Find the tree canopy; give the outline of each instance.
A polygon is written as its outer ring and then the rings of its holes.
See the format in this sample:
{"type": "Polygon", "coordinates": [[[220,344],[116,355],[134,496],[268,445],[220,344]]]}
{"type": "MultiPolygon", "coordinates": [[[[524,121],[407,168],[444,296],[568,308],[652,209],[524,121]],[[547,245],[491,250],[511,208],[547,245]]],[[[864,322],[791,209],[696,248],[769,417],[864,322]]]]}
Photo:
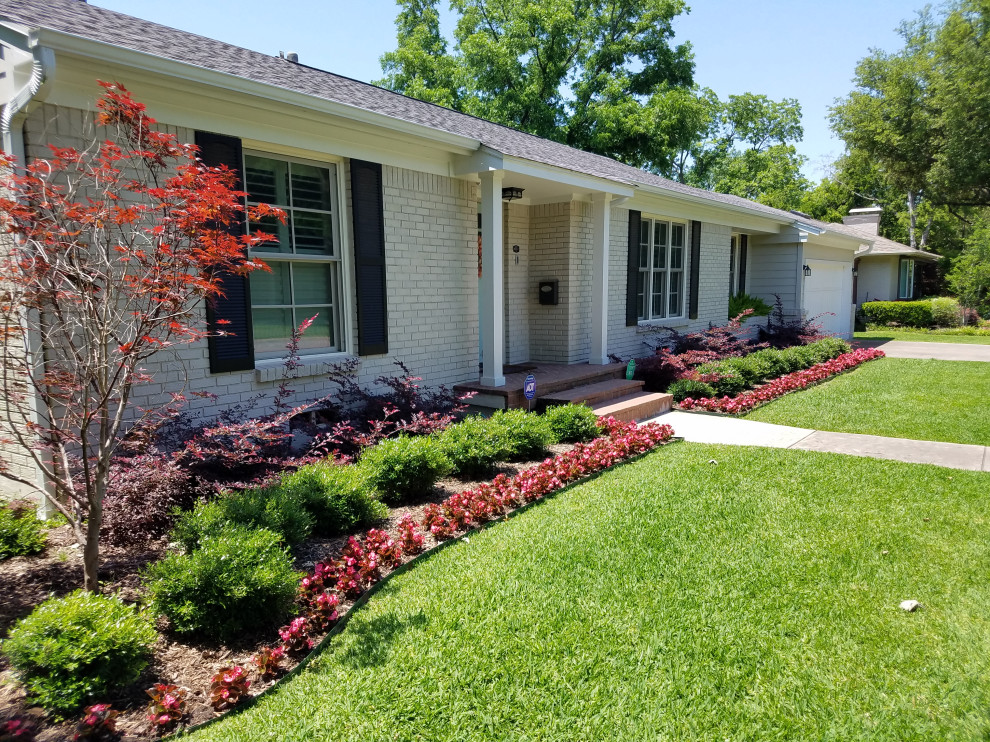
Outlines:
{"type": "Polygon", "coordinates": [[[670,173],[677,153],[690,147],[707,123],[707,108],[694,89],[694,65],[690,44],[673,44],[672,20],[686,8],[683,0],[580,0],[499,0],[451,0],[451,9],[457,14],[453,49],[449,49],[440,29],[437,0],[399,0],[400,12],[397,19],[397,49],[381,57],[385,77],[377,83],[399,92],[661,173],[670,173]]]}

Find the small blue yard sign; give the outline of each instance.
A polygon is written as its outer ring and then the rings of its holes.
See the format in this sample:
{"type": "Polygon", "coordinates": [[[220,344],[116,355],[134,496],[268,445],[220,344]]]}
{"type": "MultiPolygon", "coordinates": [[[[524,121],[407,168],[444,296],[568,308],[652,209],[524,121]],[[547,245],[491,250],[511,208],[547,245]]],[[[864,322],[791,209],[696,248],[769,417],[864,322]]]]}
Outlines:
{"type": "Polygon", "coordinates": [[[524,395],[527,400],[533,400],[536,395],[536,380],[534,375],[528,374],[524,381],[524,395]]]}

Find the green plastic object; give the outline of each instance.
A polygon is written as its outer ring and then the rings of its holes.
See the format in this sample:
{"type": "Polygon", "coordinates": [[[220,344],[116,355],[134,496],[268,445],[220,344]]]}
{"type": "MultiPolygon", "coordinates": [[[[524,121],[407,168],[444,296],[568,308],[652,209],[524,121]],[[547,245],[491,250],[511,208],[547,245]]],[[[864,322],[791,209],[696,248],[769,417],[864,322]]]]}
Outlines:
{"type": "Polygon", "coordinates": [[[634,358],[628,362],[626,372],[626,380],[634,380],[635,370],[636,365],[634,358]]]}

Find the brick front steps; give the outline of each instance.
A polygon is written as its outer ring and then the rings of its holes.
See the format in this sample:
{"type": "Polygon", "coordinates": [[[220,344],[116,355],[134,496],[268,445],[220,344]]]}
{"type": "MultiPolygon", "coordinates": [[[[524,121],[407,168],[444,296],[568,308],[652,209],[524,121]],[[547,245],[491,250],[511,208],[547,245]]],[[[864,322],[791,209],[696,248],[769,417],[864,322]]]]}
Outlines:
{"type": "Polygon", "coordinates": [[[640,421],[670,411],[673,398],[669,395],[642,392],[644,382],[625,380],[625,365],[615,364],[606,366],[541,364],[528,371],[506,375],[506,385],[502,387],[489,387],[476,382],[456,385],[454,389],[459,392],[474,391],[478,394],[472,402],[473,406],[494,409],[529,408],[521,387],[526,376],[531,372],[537,380],[537,398],[532,401],[532,409],[541,409],[547,406],[571,403],[582,403],[588,405],[600,416],[612,416],[624,422],[640,421]]]}

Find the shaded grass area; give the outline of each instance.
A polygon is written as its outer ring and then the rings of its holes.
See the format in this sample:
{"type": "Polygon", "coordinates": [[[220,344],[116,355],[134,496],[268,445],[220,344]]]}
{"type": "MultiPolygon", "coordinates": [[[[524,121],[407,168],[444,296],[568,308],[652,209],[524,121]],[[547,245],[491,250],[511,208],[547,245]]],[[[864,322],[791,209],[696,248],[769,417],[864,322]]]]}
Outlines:
{"type": "Polygon", "coordinates": [[[965,334],[969,332],[974,332],[973,328],[946,329],[926,331],[922,330],[903,330],[891,328],[883,328],[855,333],[854,340],[881,341],[885,342],[893,340],[916,342],[927,342],[973,344],[990,344],[990,331],[980,330],[983,334],[965,334]]]}
{"type": "Polygon", "coordinates": [[[785,396],[751,412],[746,419],[829,431],[870,434],[883,436],[990,446],[990,363],[887,358],[883,358],[863,365],[853,371],[811,388],[785,396]]]}
{"type": "Polygon", "coordinates": [[[814,739],[873,740],[985,739],[990,732],[990,609],[987,475],[820,453],[677,444],[569,490],[519,516],[443,551],[387,585],[308,670],[253,707],[195,734],[195,740],[769,740],[814,739]],[[911,597],[925,604],[916,614],[899,610],[897,603],[911,597]]]}

